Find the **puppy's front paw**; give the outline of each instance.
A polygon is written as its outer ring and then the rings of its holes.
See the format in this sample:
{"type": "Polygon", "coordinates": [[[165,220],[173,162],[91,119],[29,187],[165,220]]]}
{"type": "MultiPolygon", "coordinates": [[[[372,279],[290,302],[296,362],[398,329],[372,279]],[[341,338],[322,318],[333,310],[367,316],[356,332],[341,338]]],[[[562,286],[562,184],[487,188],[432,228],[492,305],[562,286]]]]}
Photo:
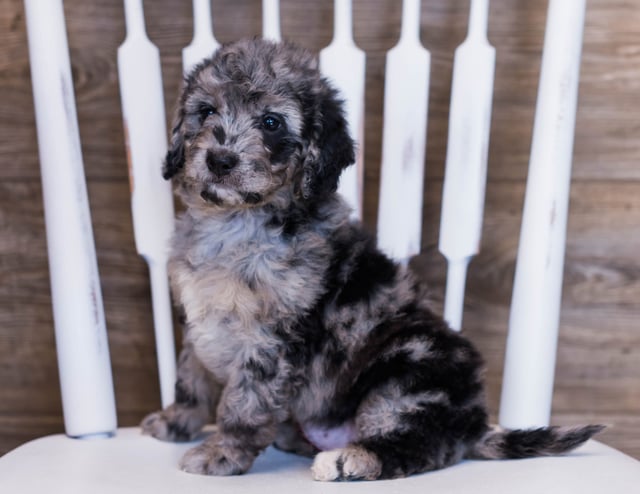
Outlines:
{"type": "Polygon", "coordinates": [[[359,446],[347,446],[347,447],[320,453],[316,456],[311,469],[314,480],[321,481],[356,480],[375,480],[380,476],[382,464],[376,455],[369,451],[359,446]]]}
{"type": "Polygon", "coordinates": [[[199,424],[192,424],[188,416],[183,416],[170,406],[165,410],[152,413],[146,416],[141,423],[142,432],[161,440],[179,442],[193,440],[200,430],[199,424]]]}
{"type": "Polygon", "coordinates": [[[180,464],[180,468],[184,471],[190,473],[221,476],[236,475],[246,472],[251,466],[254,459],[253,455],[241,449],[217,444],[210,444],[208,441],[188,451],[183,457],[180,464]]]}

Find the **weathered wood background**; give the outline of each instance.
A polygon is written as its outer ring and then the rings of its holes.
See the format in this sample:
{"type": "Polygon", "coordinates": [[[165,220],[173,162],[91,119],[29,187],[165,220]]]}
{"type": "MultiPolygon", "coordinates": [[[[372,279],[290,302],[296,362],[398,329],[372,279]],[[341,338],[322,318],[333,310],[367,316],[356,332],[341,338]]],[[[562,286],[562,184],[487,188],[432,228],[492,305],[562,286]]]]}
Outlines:
{"type": "MultiPolygon", "coordinates": [[[[640,459],[640,3],[629,0],[590,0],[588,4],[575,150],[553,422],[559,424],[601,422],[614,425],[600,438],[640,459]]],[[[21,0],[0,0],[0,454],[31,438],[63,430],[50,301],[40,181],[23,4],[21,0]]],[[[132,425],[159,405],[147,271],[134,249],[116,67],[116,50],[124,37],[123,4],[118,0],[66,0],[65,5],[83,148],[113,362],[120,425],[132,425]]],[[[489,38],[497,49],[496,87],[482,252],[470,267],[465,318],[466,334],[478,344],[488,360],[488,391],[492,412],[497,411],[507,321],[531,135],[547,0],[495,0],[491,2],[489,38]]],[[[422,40],[433,56],[425,188],[426,199],[422,253],[411,265],[431,284],[434,297],[442,301],[445,263],[437,250],[437,241],[453,51],[465,35],[469,0],[422,0],[422,40]]],[[[384,54],[399,38],[400,2],[396,0],[354,0],[356,41],[367,53],[366,199],[365,224],[375,227],[379,171],[384,54]]],[[[171,108],[180,82],[180,51],[191,39],[191,2],[184,0],[145,1],[148,32],[162,52],[167,107],[171,108]]],[[[332,32],[332,2],[282,0],[283,35],[315,51],[329,44],[332,32]]],[[[215,33],[222,42],[261,33],[261,3],[257,0],[217,0],[213,2],[215,33]]]]}

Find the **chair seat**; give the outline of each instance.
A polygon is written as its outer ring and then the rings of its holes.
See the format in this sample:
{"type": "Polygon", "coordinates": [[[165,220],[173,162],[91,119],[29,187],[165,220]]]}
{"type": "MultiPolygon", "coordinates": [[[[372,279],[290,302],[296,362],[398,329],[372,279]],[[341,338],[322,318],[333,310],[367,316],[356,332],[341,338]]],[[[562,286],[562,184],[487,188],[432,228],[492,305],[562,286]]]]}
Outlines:
{"type": "Polygon", "coordinates": [[[122,428],[112,439],[74,440],[60,434],[34,440],[0,458],[0,483],[3,492],[31,494],[44,493],[140,494],[146,492],[156,494],[223,493],[264,494],[266,490],[277,494],[326,493],[335,491],[373,494],[380,493],[481,493],[504,494],[577,493],[636,493],[640,482],[640,462],[614,449],[592,440],[569,456],[503,461],[468,461],[444,470],[391,481],[341,483],[340,485],[313,482],[309,468],[312,460],[281,452],[270,448],[258,458],[248,475],[232,477],[209,477],[183,473],[176,467],[181,455],[196,443],[173,444],[161,442],[141,434],[139,428],[122,428]]]}

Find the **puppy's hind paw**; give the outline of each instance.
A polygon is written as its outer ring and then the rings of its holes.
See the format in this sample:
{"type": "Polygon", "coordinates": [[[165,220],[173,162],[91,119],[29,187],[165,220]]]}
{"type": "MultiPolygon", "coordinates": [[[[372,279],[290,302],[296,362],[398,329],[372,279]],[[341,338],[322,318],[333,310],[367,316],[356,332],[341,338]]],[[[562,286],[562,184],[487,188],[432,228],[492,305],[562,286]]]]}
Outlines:
{"type": "Polygon", "coordinates": [[[341,462],[341,450],[334,450],[332,451],[318,453],[315,458],[311,468],[313,479],[319,481],[331,481],[340,479],[342,467],[341,462]]]}
{"type": "Polygon", "coordinates": [[[380,477],[382,464],[376,455],[360,446],[351,445],[344,448],[319,453],[316,457],[311,468],[314,480],[321,481],[356,480],[374,480],[380,477]]]}

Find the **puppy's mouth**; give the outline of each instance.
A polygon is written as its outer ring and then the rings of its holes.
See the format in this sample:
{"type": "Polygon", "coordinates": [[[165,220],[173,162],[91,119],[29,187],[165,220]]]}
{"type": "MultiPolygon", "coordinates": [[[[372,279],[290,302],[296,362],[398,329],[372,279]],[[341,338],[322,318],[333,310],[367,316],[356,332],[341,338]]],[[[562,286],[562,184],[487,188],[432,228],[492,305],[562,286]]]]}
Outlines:
{"type": "Polygon", "coordinates": [[[206,187],[201,191],[200,196],[203,200],[211,204],[218,206],[245,204],[248,205],[256,205],[262,202],[264,198],[261,193],[253,192],[234,191],[227,189],[222,189],[215,187],[206,187]]]}
{"type": "Polygon", "coordinates": [[[220,206],[224,203],[222,199],[218,193],[214,190],[203,189],[200,194],[201,198],[210,203],[220,206]]]}

